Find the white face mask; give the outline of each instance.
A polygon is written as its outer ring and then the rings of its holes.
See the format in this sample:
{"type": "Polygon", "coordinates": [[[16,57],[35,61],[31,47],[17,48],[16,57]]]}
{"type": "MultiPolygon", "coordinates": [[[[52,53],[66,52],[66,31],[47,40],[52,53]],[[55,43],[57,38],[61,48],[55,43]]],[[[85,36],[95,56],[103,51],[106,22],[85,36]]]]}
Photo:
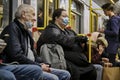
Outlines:
{"type": "Polygon", "coordinates": [[[69,18],[68,17],[64,17],[63,19],[63,23],[64,25],[68,25],[69,22],[69,18]]]}
{"type": "Polygon", "coordinates": [[[32,28],[33,27],[33,23],[29,21],[26,21],[25,24],[27,28],[32,28]]]}

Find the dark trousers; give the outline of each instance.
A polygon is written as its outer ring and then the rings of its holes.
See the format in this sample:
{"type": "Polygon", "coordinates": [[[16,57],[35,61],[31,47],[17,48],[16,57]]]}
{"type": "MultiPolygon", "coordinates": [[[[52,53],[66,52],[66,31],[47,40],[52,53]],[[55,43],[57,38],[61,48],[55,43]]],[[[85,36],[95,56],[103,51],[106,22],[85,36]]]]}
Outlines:
{"type": "Polygon", "coordinates": [[[108,58],[109,58],[109,62],[110,62],[114,65],[112,66],[116,66],[115,57],[116,59],[116,54],[110,53],[109,53],[108,58]]]}

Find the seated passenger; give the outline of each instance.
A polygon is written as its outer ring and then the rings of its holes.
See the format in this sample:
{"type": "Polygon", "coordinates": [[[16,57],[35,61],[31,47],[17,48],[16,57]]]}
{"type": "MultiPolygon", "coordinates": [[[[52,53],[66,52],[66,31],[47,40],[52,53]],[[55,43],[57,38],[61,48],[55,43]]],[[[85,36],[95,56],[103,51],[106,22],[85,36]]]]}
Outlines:
{"type": "Polygon", "coordinates": [[[6,44],[1,38],[0,40],[0,80],[31,80],[35,79],[36,80],[41,80],[42,78],[42,69],[38,67],[40,66],[34,65],[11,65],[7,63],[2,63],[5,62],[5,60],[4,62],[5,57],[3,53],[1,53],[5,47],[6,45],[6,44]],[[19,76],[19,79],[18,78],[19,76]]]}
{"type": "Polygon", "coordinates": [[[97,71],[97,80],[102,80],[102,78],[103,66],[112,66],[112,63],[109,63],[109,59],[107,58],[108,56],[107,57],[108,54],[104,52],[104,49],[108,46],[108,42],[107,41],[103,35],[104,34],[102,34],[98,32],[93,32],[91,37],[92,41],[92,45],[91,48],[92,46],[91,50],[92,48],[91,53],[92,56],[91,61],[94,65],[97,71]]]}
{"type": "MultiPolygon", "coordinates": [[[[8,34],[9,36],[7,40],[5,40],[7,44],[6,48],[3,50],[5,51],[3,51],[7,58],[6,57],[6,62],[11,62],[16,61],[23,65],[24,64],[29,64],[38,65],[37,68],[39,65],[39,69],[41,69],[42,67],[43,73],[43,79],[48,80],[69,80],[70,78],[70,73],[68,71],[64,70],[57,69],[51,68],[49,64],[45,64],[41,59],[42,58],[38,57],[36,52],[33,46],[34,42],[30,31],[28,30],[32,27],[35,20],[35,10],[32,6],[25,4],[20,5],[17,9],[17,10],[15,14],[15,18],[13,22],[12,22],[6,27],[5,28],[2,32],[0,36],[0,38],[3,38],[5,34],[8,34]]],[[[22,71],[21,69],[20,71],[22,71]]],[[[34,74],[36,74],[35,72],[34,74]]]]}
{"type": "Polygon", "coordinates": [[[84,52],[81,46],[82,43],[86,43],[87,41],[87,37],[80,36],[76,36],[78,35],[72,30],[64,28],[68,25],[69,20],[66,10],[62,9],[56,9],[53,14],[52,19],[52,23],[47,26],[41,35],[37,43],[37,51],[39,55],[40,51],[40,48],[43,44],[48,43],[58,44],[62,46],[63,49],[65,54],[65,58],[67,61],[67,67],[71,74],[72,78],[72,80],[96,80],[96,72],[94,66],[88,62],[86,56],[85,57],[84,52]]]}
{"type": "Polygon", "coordinates": [[[92,55],[92,63],[97,64],[105,65],[104,64],[102,60],[103,60],[106,62],[107,61],[109,62],[109,58],[108,61],[107,59],[106,57],[106,61],[104,57],[104,59],[102,59],[102,56],[100,56],[104,53],[104,49],[108,46],[108,43],[104,37],[99,37],[96,42],[97,43],[92,44],[92,53],[91,51],[92,55]]]}
{"type": "Polygon", "coordinates": [[[92,50],[91,55],[92,53],[92,57],[91,60],[92,58],[91,62],[94,64],[99,64],[104,65],[104,62],[109,62],[109,59],[107,57],[107,53],[104,53],[105,48],[108,46],[108,42],[107,41],[101,33],[97,32],[93,32],[91,37],[92,39],[92,46],[91,44],[92,50]]]}
{"type": "Polygon", "coordinates": [[[102,65],[105,66],[103,65],[107,65],[105,64],[109,62],[109,59],[104,57],[103,59],[102,57],[103,52],[104,53],[105,46],[106,48],[108,44],[105,38],[103,37],[99,37],[95,40],[97,41],[93,43],[92,41],[91,55],[92,55],[91,61],[94,65],[96,69],[97,73],[97,79],[95,80],[102,80],[102,75],[103,69],[102,65]]]}

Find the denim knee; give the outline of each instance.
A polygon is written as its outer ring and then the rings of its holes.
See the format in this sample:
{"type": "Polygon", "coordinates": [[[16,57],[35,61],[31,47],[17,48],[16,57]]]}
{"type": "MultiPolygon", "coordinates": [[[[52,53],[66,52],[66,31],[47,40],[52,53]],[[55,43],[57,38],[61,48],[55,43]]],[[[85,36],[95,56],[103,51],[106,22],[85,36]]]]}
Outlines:
{"type": "Polygon", "coordinates": [[[13,73],[9,71],[5,70],[0,70],[0,80],[16,80],[16,79],[13,73]]]}
{"type": "Polygon", "coordinates": [[[62,78],[62,79],[66,80],[70,80],[71,75],[70,74],[68,71],[64,71],[62,78]]]}
{"type": "Polygon", "coordinates": [[[59,80],[58,76],[54,74],[46,72],[43,72],[43,80],[59,80]]]}
{"type": "Polygon", "coordinates": [[[57,76],[53,74],[52,76],[49,76],[47,80],[59,80],[58,76],[57,76]]]}
{"type": "Polygon", "coordinates": [[[38,80],[39,79],[37,78],[42,79],[42,75],[43,73],[42,68],[36,65],[32,65],[31,67],[32,67],[34,73],[34,77],[37,79],[34,80],[38,80]]]}
{"type": "Polygon", "coordinates": [[[98,71],[102,71],[103,70],[103,66],[96,64],[94,65],[96,70],[98,71]]]}

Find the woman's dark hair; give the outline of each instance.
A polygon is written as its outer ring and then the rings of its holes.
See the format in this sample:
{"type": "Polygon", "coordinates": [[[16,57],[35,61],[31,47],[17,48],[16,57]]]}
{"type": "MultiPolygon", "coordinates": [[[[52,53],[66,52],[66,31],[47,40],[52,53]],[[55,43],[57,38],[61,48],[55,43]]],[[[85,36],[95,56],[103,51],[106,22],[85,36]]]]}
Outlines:
{"type": "Polygon", "coordinates": [[[114,11],[114,4],[110,3],[107,3],[103,5],[102,8],[104,10],[109,10],[114,11]]]}
{"type": "Polygon", "coordinates": [[[59,8],[55,10],[52,16],[52,21],[54,22],[56,17],[60,17],[62,12],[63,11],[67,11],[65,9],[59,8]]]}

